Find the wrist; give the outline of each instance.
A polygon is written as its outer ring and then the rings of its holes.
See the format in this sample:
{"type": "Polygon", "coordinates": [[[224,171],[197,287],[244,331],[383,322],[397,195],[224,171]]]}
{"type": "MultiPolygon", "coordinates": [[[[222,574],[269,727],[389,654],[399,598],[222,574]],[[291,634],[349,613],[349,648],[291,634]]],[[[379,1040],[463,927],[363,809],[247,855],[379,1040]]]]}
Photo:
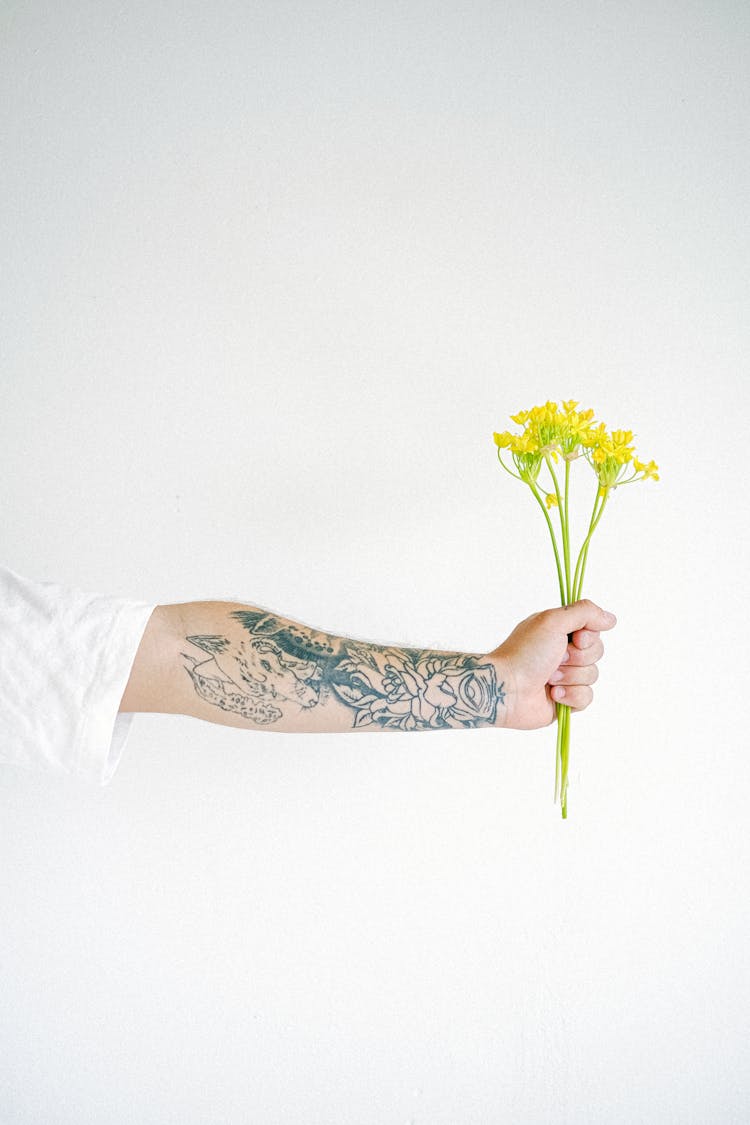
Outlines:
{"type": "Polygon", "coordinates": [[[507,661],[492,653],[477,657],[477,666],[482,669],[483,679],[494,696],[495,706],[494,715],[489,724],[496,728],[512,727],[511,707],[512,699],[510,669],[507,661]]]}

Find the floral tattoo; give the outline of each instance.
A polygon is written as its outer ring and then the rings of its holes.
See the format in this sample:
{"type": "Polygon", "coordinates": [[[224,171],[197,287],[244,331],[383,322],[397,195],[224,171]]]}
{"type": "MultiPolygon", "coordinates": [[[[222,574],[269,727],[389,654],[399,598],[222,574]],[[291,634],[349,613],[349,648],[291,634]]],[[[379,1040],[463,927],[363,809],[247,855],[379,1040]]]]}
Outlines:
{"type": "Polygon", "coordinates": [[[352,711],[354,730],[369,727],[408,730],[475,727],[495,724],[498,704],[505,703],[504,683],[497,684],[495,667],[471,655],[378,645],[333,636],[297,625],[261,610],[232,611],[225,634],[189,636],[185,639],[205,654],[203,659],[183,653],[195,690],[203,700],[264,726],[274,724],[294,707],[304,710],[321,705],[332,695],[352,711]]]}

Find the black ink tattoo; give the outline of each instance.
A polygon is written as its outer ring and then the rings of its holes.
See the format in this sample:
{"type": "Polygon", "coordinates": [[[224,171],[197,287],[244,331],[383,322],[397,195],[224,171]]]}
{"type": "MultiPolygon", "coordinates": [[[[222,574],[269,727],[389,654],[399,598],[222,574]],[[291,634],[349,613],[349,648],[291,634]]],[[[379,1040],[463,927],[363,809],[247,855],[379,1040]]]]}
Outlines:
{"type": "Polygon", "coordinates": [[[231,611],[226,635],[198,635],[185,638],[208,656],[204,660],[182,653],[191,664],[185,666],[198,695],[207,702],[236,713],[260,725],[273,724],[284,716],[284,703],[306,710],[323,704],[332,695],[354,712],[353,729],[373,727],[407,730],[474,727],[495,724],[497,706],[505,702],[504,682],[498,685],[494,666],[469,655],[370,644],[313,631],[260,610],[231,611]]]}

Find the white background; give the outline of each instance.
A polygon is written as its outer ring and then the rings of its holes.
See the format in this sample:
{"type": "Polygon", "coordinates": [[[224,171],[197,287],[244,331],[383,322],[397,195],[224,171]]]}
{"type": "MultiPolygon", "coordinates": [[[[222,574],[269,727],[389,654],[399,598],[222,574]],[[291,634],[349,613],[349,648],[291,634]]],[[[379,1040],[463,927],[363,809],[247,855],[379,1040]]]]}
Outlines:
{"type": "MultiPolygon", "coordinates": [[[[1,379],[2,562],[25,576],[148,601],[243,600],[332,632],[368,640],[479,652],[494,648],[522,618],[559,600],[548,531],[529,493],[499,468],[491,432],[513,427],[508,415],[545,400],[576,399],[612,428],[632,428],[639,457],[658,461],[662,477],[615,493],[591,545],[584,594],[616,613],[590,709],[573,718],[568,821],[553,803],[555,730],[313,736],[244,732],[183,717],[137,715],[120,768],[108,789],[5,767],[0,773],[0,1118],[5,1125],[331,1125],[726,1125],[750,1120],[747,491],[750,16],[745,3],[286,3],[4,2],[0,11],[1,379]]],[[[588,514],[592,480],[579,464],[577,502],[588,514]]]]}

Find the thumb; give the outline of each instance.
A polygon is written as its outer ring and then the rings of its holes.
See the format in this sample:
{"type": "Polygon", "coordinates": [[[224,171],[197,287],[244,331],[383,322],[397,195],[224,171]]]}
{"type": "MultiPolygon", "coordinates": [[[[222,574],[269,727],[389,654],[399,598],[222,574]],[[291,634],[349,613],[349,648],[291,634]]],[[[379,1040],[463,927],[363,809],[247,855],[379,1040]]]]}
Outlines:
{"type": "Polygon", "coordinates": [[[589,629],[596,632],[613,628],[618,623],[615,615],[603,609],[588,599],[581,599],[567,606],[560,607],[552,611],[554,623],[559,626],[560,631],[570,634],[581,629],[589,629]]]}

